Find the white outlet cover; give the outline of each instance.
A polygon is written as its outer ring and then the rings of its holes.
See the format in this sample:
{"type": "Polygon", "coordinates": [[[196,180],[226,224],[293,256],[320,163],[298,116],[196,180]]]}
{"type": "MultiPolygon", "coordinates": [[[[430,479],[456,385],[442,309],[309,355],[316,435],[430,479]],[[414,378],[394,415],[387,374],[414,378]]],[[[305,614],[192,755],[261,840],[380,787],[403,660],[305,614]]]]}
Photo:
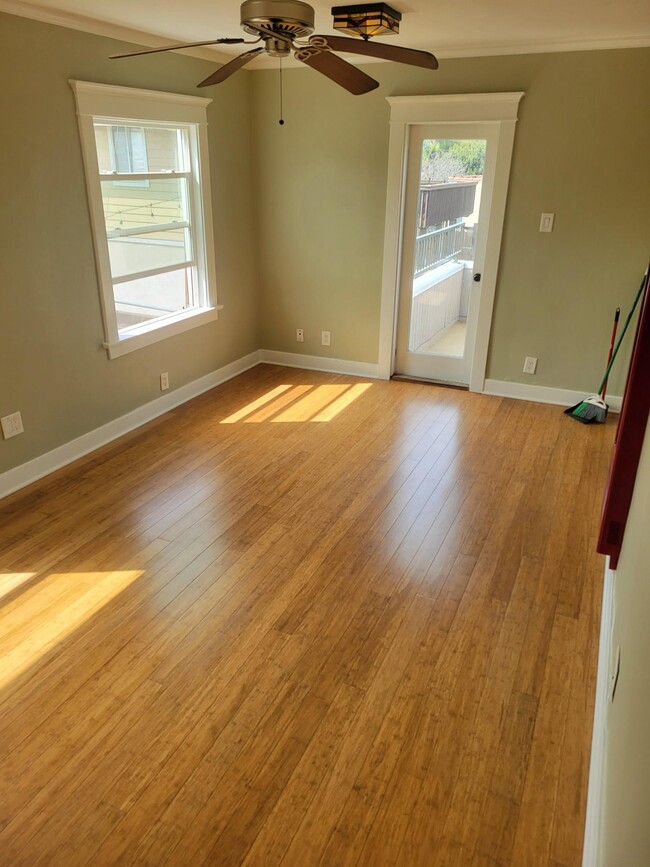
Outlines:
{"type": "Polygon", "coordinates": [[[322,331],[322,345],[327,346],[331,346],[330,332],[328,331],[322,331]]]}
{"type": "Polygon", "coordinates": [[[21,413],[17,412],[4,417],[0,421],[4,439],[7,440],[24,432],[24,428],[21,413]]]}

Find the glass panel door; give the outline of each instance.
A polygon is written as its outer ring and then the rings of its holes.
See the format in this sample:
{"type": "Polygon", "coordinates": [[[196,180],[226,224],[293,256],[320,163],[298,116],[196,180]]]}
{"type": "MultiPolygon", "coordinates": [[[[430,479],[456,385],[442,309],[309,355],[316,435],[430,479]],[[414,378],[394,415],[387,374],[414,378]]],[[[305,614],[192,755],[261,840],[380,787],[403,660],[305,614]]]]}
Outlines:
{"type": "Polygon", "coordinates": [[[413,135],[410,151],[401,293],[396,372],[429,379],[464,384],[468,383],[472,348],[468,327],[475,284],[475,263],[480,216],[483,211],[483,183],[488,139],[475,134],[462,125],[463,137],[437,136],[433,127],[419,128],[413,135]]]}

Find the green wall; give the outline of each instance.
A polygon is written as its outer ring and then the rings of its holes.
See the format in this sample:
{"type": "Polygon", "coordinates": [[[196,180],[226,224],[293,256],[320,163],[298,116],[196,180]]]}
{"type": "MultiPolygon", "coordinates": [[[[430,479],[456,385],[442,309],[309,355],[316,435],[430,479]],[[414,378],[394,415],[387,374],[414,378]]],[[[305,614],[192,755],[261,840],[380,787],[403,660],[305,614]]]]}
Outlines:
{"type": "MultiPolygon", "coordinates": [[[[278,73],[270,70],[253,74],[254,121],[261,228],[262,341],[265,348],[296,352],[295,327],[305,328],[304,352],[369,362],[377,361],[389,121],[387,96],[474,92],[525,91],[518,121],[496,299],[487,377],[592,392],[597,386],[605,360],[614,307],[629,305],[647,263],[650,220],[645,194],[650,188],[650,164],[646,157],[649,136],[650,50],[621,50],[443,60],[437,73],[387,63],[363,67],[381,82],[378,91],[354,98],[311,70],[287,70],[284,83],[284,127],[278,125],[278,73]],[[557,214],[553,234],[538,233],[541,212],[557,214]],[[525,355],[539,357],[538,374],[532,378],[521,373],[525,355]],[[332,331],[332,349],[320,347],[320,330],[332,331]]],[[[612,380],[613,391],[621,393],[621,373],[612,380]]]]}
{"type": "MultiPolygon", "coordinates": [[[[260,347],[370,362],[377,361],[388,141],[388,95],[523,90],[502,251],[488,373],[491,378],[594,391],[603,365],[614,306],[628,306],[645,265],[650,224],[645,194],[650,187],[648,93],[650,50],[635,50],[444,60],[436,73],[383,63],[365,67],[381,81],[380,90],[354,98],[308,68],[284,70],[284,127],[278,125],[279,83],[277,70],[244,71],[210,92],[209,127],[219,302],[225,305],[219,321],[111,361],[101,347],[103,332],[71,78],[191,94],[215,64],[171,53],[112,63],[107,56],[123,48],[120,42],[0,13],[2,207],[0,211],[0,415],[22,411],[26,433],[0,444],[0,474],[159,397],[159,372],[169,371],[172,390],[260,347]],[[541,211],[556,212],[556,230],[548,236],[537,232],[541,211]],[[537,377],[521,374],[525,354],[540,358],[537,377]],[[332,331],[331,349],[320,347],[320,330],[332,331]],[[305,328],[305,344],[295,342],[295,327],[305,328]]],[[[623,389],[620,371],[610,391],[623,389]]]]}
{"type": "Polygon", "coordinates": [[[121,61],[108,61],[108,55],[126,49],[123,43],[12,16],[0,15],[0,81],[2,203],[0,218],[0,416],[21,410],[26,433],[0,444],[0,472],[17,466],[160,396],[159,373],[168,370],[172,389],[198,378],[258,348],[256,258],[254,254],[252,223],[250,77],[242,74],[206,94],[195,87],[216,65],[173,53],[121,61]],[[225,305],[218,321],[110,361],[101,347],[103,332],[74,98],[69,78],[213,97],[209,110],[209,135],[219,302],[225,305]]]}

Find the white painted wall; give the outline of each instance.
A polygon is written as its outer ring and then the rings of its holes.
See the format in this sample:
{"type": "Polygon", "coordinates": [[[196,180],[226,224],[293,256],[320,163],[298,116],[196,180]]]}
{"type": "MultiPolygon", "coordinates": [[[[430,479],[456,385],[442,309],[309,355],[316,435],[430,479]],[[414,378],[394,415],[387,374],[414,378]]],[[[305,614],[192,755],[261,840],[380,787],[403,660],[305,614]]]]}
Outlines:
{"type": "MultiPolygon", "coordinates": [[[[623,546],[614,581],[614,619],[610,656],[615,659],[616,649],[620,645],[620,672],[614,701],[608,704],[605,733],[603,794],[599,853],[595,863],[600,867],[648,867],[650,863],[650,529],[650,425],[647,430],[623,546]]],[[[593,863],[584,867],[596,867],[593,863]]]]}
{"type": "Polygon", "coordinates": [[[409,338],[409,350],[414,351],[457,320],[461,315],[461,301],[464,266],[453,261],[423,274],[414,281],[409,338]]]}

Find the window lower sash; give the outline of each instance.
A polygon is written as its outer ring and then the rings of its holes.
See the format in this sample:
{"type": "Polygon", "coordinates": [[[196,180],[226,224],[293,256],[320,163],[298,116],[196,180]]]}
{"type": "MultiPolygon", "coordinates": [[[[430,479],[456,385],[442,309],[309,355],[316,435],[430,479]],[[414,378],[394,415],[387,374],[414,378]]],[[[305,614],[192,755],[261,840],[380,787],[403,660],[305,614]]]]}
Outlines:
{"type": "Polygon", "coordinates": [[[151,233],[162,232],[171,230],[186,229],[190,229],[190,223],[187,221],[181,221],[164,224],[147,225],[125,229],[113,229],[106,233],[108,240],[125,237],[143,235],[151,233]]]}
{"type": "Polygon", "coordinates": [[[116,285],[163,274],[196,267],[196,261],[190,260],[175,265],[162,267],[134,273],[113,278],[112,282],[114,286],[116,285]]]}
{"type": "Polygon", "coordinates": [[[181,178],[192,179],[191,172],[167,171],[152,173],[131,173],[109,172],[100,172],[99,177],[100,181],[116,181],[120,182],[129,181],[158,180],[172,178],[181,178]]]}

